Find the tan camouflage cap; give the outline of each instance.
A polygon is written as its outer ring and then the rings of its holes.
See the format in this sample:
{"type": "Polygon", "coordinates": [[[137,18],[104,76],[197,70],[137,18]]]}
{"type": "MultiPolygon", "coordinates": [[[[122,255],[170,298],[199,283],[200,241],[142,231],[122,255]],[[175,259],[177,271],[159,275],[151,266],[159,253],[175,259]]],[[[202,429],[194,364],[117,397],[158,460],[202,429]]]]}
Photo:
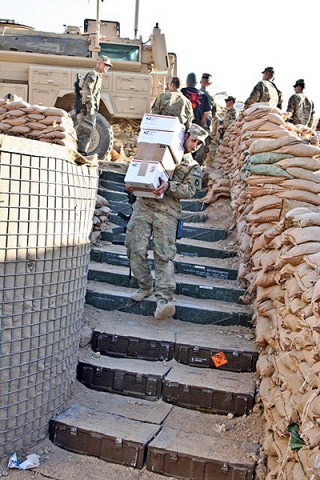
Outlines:
{"type": "Polygon", "coordinates": [[[188,130],[187,133],[189,133],[193,139],[201,141],[204,144],[208,134],[202,127],[198,125],[193,123],[188,130]]]}
{"type": "Polygon", "coordinates": [[[109,57],[107,56],[99,56],[98,59],[104,62],[105,65],[109,66],[113,66],[109,57]]]}

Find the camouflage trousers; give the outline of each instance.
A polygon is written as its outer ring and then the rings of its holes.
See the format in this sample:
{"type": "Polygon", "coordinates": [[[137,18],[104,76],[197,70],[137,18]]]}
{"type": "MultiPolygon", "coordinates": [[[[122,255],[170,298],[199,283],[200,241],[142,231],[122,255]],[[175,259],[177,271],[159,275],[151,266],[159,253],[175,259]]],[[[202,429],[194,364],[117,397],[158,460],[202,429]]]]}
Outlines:
{"type": "Polygon", "coordinates": [[[75,128],[76,130],[78,142],[78,151],[82,152],[86,152],[89,146],[91,137],[96,121],[97,112],[95,111],[93,115],[86,113],[86,111],[81,111],[79,115],[79,121],[75,128]]]}
{"type": "Polygon", "coordinates": [[[173,260],[176,253],[176,240],[177,218],[164,212],[155,211],[154,209],[141,206],[136,204],[131,218],[128,224],[125,243],[133,275],[137,280],[140,288],[148,290],[152,288],[153,281],[150,267],[148,261],[148,245],[151,234],[153,239],[153,245],[155,272],[155,294],[158,300],[163,299],[171,302],[176,286],[173,260]]]}

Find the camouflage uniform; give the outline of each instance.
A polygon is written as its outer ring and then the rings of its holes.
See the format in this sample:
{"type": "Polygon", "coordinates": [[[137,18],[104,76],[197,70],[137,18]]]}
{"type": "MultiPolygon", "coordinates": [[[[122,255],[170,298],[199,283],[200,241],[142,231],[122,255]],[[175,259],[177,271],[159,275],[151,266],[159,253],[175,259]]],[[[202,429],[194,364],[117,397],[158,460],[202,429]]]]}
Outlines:
{"type": "Polygon", "coordinates": [[[226,111],[224,117],[222,125],[222,127],[225,131],[227,129],[230,123],[237,119],[239,113],[236,108],[232,107],[232,108],[226,111]]]}
{"type": "Polygon", "coordinates": [[[93,69],[87,73],[84,79],[81,92],[82,101],[82,105],[79,117],[79,122],[76,127],[76,129],[78,140],[78,150],[85,153],[90,142],[90,138],[96,122],[97,113],[99,109],[101,88],[102,84],[102,74],[93,69]]]}
{"type": "Polygon", "coordinates": [[[176,252],[176,236],[177,224],[182,212],[180,200],[194,197],[197,189],[201,188],[201,169],[197,162],[193,159],[191,154],[185,154],[180,164],[176,166],[172,179],[169,183],[169,188],[165,193],[163,199],[138,198],[133,206],[133,213],[128,224],[125,245],[134,277],[138,280],[139,287],[144,290],[152,290],[152,277],[148,261],[148,245],[149,239],[152,233],[155,270],[155,294],[158,300],[171,301],[176,287],[173,262],[176,252]]]}
{"type": "Polygon", "coordinates": [[[178,91],[174,92],[167,92],[160,94],[158,98],[155,101],[152,107],[152,113],[162,115],[170,115],[178,117],[181,123],[186,126],[185,127],[187,131],[190,126],[194,117],[191,101],[189,101],[181,92],[178,91]]]}
{"type": "Polygon", "coordinates": [[[261,102],[265,102],[274,107],[282,108],[282,94],[277,88],[273,81],[267,80],[262,80],[256,84],[250,95],[250,97],[246,100],[245,104],[245,108],[246,108],[255,103],[261,102]]]}
{"type": "Polygon", "coordinates": [[[292,117],[288,120],[294,124],[302,124],[311,127],[313,122],[314,114],[314,103],[307,98],[303,93],[294,93],[289,99],[288,103],[287,112],[292,113],[292,117]]]}

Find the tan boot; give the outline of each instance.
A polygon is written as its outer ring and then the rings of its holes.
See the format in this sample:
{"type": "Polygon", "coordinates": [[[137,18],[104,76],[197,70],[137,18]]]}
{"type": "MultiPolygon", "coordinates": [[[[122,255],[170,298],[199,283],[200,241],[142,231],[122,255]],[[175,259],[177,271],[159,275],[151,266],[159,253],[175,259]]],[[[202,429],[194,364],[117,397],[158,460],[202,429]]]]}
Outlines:
{"type": "Polygon", "coordinates": [[[154,290],[150,289],[147,290],[139,288],[139,290],[133,293],[130,297],[131,300],[138,302],[142,301],[143,299],[152,295],[153,291],[154,290]]]}
{"type": "Polygon", "coordinates": [[[157,303],[157,307],[154,315],[156,319],[161,320],[171,317],[174,315],[176,310],[173,302],[167,302],[164,300],[158,300],[157,303]]]}

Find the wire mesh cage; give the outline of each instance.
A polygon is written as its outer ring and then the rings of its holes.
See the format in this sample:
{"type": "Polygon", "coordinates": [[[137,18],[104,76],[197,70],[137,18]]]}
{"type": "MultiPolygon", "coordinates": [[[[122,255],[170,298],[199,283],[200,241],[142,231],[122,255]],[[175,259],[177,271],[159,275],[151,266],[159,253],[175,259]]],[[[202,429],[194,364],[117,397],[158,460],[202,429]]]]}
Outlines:
{"type": "Polygon", "coordinates": [[[0,365],[0,457],[20,448],[29,446],[46,436],[50,418],[65,407],[70,398],[75,377],[82,315],[84,306],[90,247],[90,235],[95,204],[98,178],[97,167],[76,164],[71,157],[71,151],[62,147],[43,144],[36,141],[0,136],[0,365]]]}

